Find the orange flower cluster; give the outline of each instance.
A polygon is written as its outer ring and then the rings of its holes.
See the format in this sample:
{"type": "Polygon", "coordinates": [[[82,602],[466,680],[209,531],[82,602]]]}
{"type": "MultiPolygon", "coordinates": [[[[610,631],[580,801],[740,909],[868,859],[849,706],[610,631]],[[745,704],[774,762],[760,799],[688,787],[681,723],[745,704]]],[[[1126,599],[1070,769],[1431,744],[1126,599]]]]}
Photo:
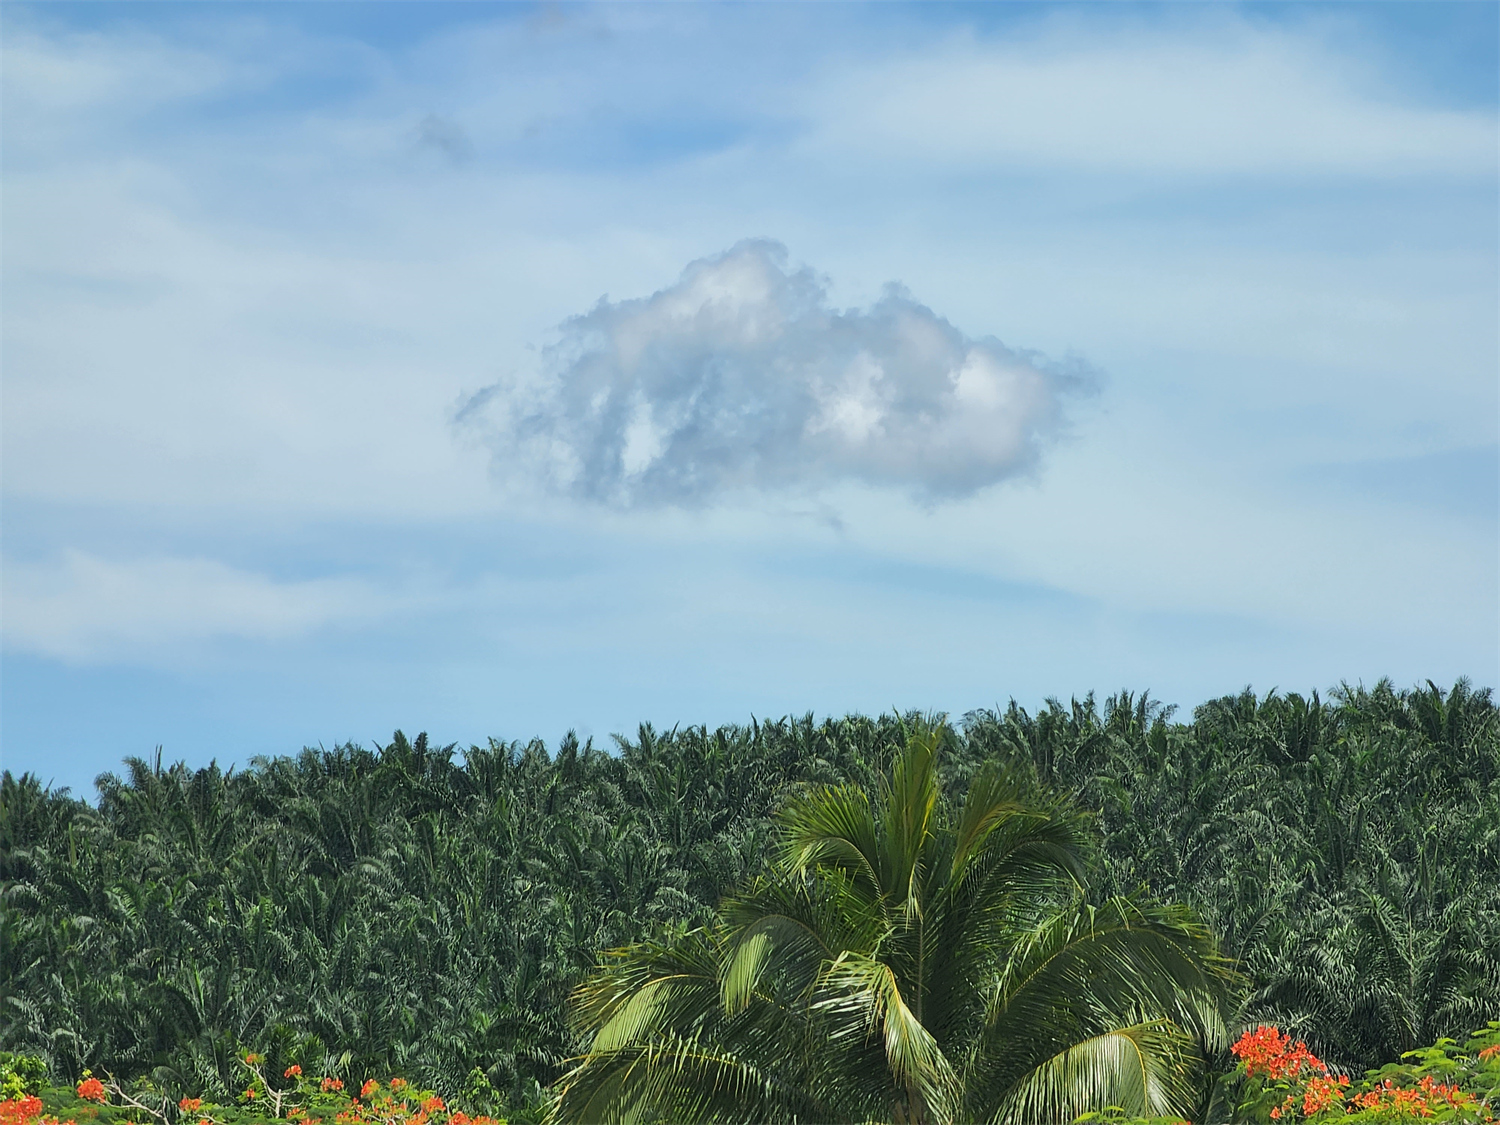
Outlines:
{"type": "Polygon", "coordinates": [[[56,1116],[42,1116],[43,1103],[40,1098],[33,1096],[25,1096],[18,1099],[10,1099],[0,1100],[0,1125],[75,1125],[74,1121],[60,1122],[56,1116]]]}
{"type": "Polygon", "coordinates": [[[198,1110],[202,1105],[202,1099],[185,1096],[179,1100],[178,1105],[179,1109],[185,1112],[190,1112],[198,1110]]]}
{"type": "Polygon", "coordinates": [[[323,1077],[320,1084],[321,1091],[325,1093],[340,1091],[344,1090],[344,1083],[340,1079],[329,1077],[323,1077]]]}
{"type": "Polygon", "coordinates": [[[1387,1078],[1379,1087],[1353,1097],[1352,1103],[1360,1109],[1386,1109],[1409,1116],[1432,1117],[1436,1109],[1445,1105],[1460,1109],[1473,1107],[1478,1103],[1457,1086],[1438,1082],[1426,1075],[1415,1088],[1402,1088],[1387,1078]]]}
{"type": "Polygon", "coordinates": [[[1298,1078],[1305,1070],[1328,1075],[1328,1067],[1308,1050],[1306,1043],[1299,1040],[1293,1047],[1289,1035],[1281,1034],[1277,1028],[1263,1025],[1252,1032],[1245,1032],[1230,1050],[1244,1063],[1246,1075],[1253,1077],[1263,1075],[1274,1080],[1298,1078]]]}
{"type": "MultiPolygon", "coordinates": [[[[1349,1078],[1345,1076],[1334,1077],[1314,1074],[1308,1081],[1304,1090],[1301,1104],[1303,1117],[1310,1117],[1332,1107],[1340,1111],[1344,1109],[1345,1088],[1349,1086],[1349,1078]]],[[[1275,1121],[1285,1116],[1292,1117],[1296,1104],[1296,1094],[1288,1094],[1280,1106],[1271,1108],[1269,1116],[1275,1121]]]]}
{"type": "Polygon", "coordinates": [[[81,1099],[103,1103],[107,1100],[107,1094],[102,1083],[98,1078],[90,1076],[81,1081],[76,1088],[76,1093],[81,1099]]]}
{"type": "MultiPolygon", "coordinates": [[[[1487,1123],[1496,1121],[1486,1100],[1456,1082],[1447,1082],[1430,1074],[1387,1077],[1374,1072],[1353,1091],[1348,1076],[1336,1075],[1300,1041],[1294,1043],[1276,1028],[1263,1026],[1244,1034],[1231,1050],[1241,1061],[1241,1071],[1245,1078],[1262,1080],[1251,1087],[1259,1092],[1261,1110],[1270,1102],[1268,1117],[1275,1122],[1302,1120],[1333,1123],[1357,1115],[1357,1119],[1399,1120],[1437,1117],[1487,1123]]],[[[1429,1052],[1410,1052],[1408,1057],[1448,1059],[1445,1065],[1462,1071],[1462,1061],[1443,1054],[1442,1045],[1453,1046],[1453,1040],[1445,1040],[1429,1052]]],[[[1477,1061],[1492,1068],[1500,1053],[1500,1043],[1477,1050],[1477,1061]]]]}
{"type": "Polygon", "coordinates": [[[300,1077],[302,1073],[302,1068],[295,1064],[285,1069],[283,1077],[286,1078],[300,1077]]]}
{"type": "Polygon", "coordinates": [[[42,1110],[42,1100],[34,1096],[27,1096],[19,1099],[10,1099],[0,1102],[0,1125],[18,1125],[40,1115],[42,1110]]]}
{"type": "Polygon", "coordinates": [[[503,1123],[487,1116],[472,1118],[462,1112],[450,1111],[442,1098],[430,1093],[414,1107],[403,1092],[411,1092],[410,1084],[402,1079],[393,1079],[389,1084],[390,1092],[381,1096],[379,1084],[372,1080],[366,1082],[361,1092],[362,1100],[353,1098],[347,1108],[336,1114],[333,1125],[503,1125],[503,1123]]]}

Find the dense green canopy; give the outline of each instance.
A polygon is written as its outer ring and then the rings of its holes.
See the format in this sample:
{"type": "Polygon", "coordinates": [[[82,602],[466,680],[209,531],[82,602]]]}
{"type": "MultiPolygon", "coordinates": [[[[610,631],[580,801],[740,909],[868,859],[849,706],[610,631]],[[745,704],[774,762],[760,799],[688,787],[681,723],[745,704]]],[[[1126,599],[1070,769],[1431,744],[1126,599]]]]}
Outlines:
{"type": "Polygon", "coordinates": [[[715,925],[617,950],[577,991],[578,1006],[591,1042],[587,1056],[558,1085],[557,1122],[900,1122],[1064,1122],[1115,1105],[1143,1115],[1190,1111],[1201,1061],[1195,1044],[1222,1051],[1233,978],[1207,931],[1184,912],[1122,897],[1090,905],[1082,896],[1089,833],[1071,806],[1039,793],[1018,770],[989,761],[971,781],[961,806],[940,796],[936,763],[948,728],[928,725],[914,729],[875,798],[856,786],[824,787],[799,795],[776,817],[781,851],[770,871],[730,899],[715,925]]]}
{"type": "MultiPolygon", "coordinates": [[[[904,741],[895,716],[640,733],[610,753],[567,739],[550,757],[540,744],[493,743],[462,754],[399,736],[375,751],[349,746],[260,761],[235,774],[130,759],[124,778],[102,778],[96,807],[6,773],[0,786],[0,1047],[41,1053],[63,1080],[87,1066],[131,1076],[152,1071],[191,1090],[223,1090],[235,1046],[348,1057],[350,1075],[396,1070],[451,1091],[479,1066],[515,1105],[557,1079],[586,1044],[567,1020],[567,997],[604,950],[713,920],[715,905],[772,859],[772,813],[808,785],[874,787],[904,741]]],[[[1500,725],[1488,691],[1454,688],[1343,690],[1330,699],[1248,694],[1207,703],[1185,724],[1150,700],[1128,696],[968,714],[943,760],[941,788],[957,808],[985,762],[1004,763],[1071,797],[1093,816],[1097,907],[1144,884],[1152,897],[1193,907],[1251,981],[1239,1018],[1275,1020],[1342,1065],[1374,1063],[1445,1034],[1463,1034],[1500,1011],[1500,725]]]]}

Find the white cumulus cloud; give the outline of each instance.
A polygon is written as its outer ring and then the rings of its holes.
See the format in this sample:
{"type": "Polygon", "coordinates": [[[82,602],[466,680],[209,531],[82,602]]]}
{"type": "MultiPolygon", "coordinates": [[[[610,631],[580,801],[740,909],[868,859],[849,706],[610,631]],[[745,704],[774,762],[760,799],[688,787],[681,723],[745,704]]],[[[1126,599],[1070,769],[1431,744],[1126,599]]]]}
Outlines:
{"type": "Polygon", "coordinates": [[[689,263],[677,283],[646,298],[599,302],[591,311],[565,321],[536,381],[494,384],[468,399],[458,413],[460,424],[478,428],[492,444],[498,473],[513,478],[540,475],[548,488],[574,497],[618,507],[703,504],[732,489],[812,489],[842,481],[897,487],[926,500],[963,496],[1030,468],[1062,422],[1061,397],[1093,385],[1093,372],[1080,359],[1057,362],[988,337],[972,339],[894,284],[868,309],[831,308],[825,283],[811,268],[789,268],[785,248],[770,240],[747,240],[717,256],[689,263]]]}

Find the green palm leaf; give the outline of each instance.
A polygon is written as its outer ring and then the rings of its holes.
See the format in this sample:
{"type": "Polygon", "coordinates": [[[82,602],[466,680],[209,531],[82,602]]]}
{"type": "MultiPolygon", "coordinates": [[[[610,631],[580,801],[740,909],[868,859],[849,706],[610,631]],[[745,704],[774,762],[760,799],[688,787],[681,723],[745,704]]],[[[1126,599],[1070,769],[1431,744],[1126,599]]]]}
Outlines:
{"type": "Polygon", "coordinates": [[[951,812],[941,799],[937,761],[950,733],[938,725],[912,729],[875,801],[853,786],[816,787],[791,800],[778,817],[781,865],[725,901],[714,926],[613,952],[575,995],[578,1025],[592,1035],[592,1048],[560,1082],[554,1121],[887,1121],[910,1125],[969,1120],[1040,1120],[1113,1104],[1165,1112],[1190,1105],[1199,1047],[1221,1046],[1230,974],[1207,931],[1186,912],[1127,897],[1089,906],[1079,895],[1088,843],[1083,818],[1058,800],[1039,796],[1019,775],[992,765],[977,772],[963,807],[951,812]]]}

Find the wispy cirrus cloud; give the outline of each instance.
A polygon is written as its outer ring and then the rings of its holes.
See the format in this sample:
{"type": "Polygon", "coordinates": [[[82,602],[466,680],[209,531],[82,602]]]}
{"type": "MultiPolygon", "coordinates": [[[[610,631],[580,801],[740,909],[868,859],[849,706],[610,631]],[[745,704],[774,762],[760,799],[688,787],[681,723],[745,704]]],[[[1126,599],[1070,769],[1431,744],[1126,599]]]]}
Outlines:
{"type": "Polygon", "coordinates": [[[678,282],[646,298],[601,302],[561,325],[561,338],[547,350],[539,380],[490,386],[465,401],[458,421],[485,434],[502,477],[536,474],[554,491],[612,506],[700,505],[732,490],[810,489],[845,481],[901,488],[927,501],[962,496],[1030,469],[1063,421],[1063,398],[1094,385],[1095,373],[1078,358],[1055,362],[1035,352],[1013,349],[990,337],[972,339],[894,284],[867,309],[838,310],[829,304],[826,283],[808,267],[791,268],[784,246],[769,240],[747,240],[721,254],[689,263],[678,282]]]}
{"type": "Polygon", "coordinates": [[[1220,13],[1169,31],[1129,27],[1086,33],[1066,19],[997,41],[957,36],[946,45],[851,68],[833,68],[815,80],[805,98],[812,124],[805,142],[807,152],[886,162],[894,152],[916,165],[950,171],[1023,168],[1154,176],[1350,176],[1358,178],[1493,176],[1496,166],[1496,119],[1493,108],[1415,104],[1331,47],[1315,28],[1272,30],[1220,13]]]}
{"type": "Polygon", "coordinates": [[[178,646],[226,638],[283,641],[335,623],[371,619],[387,608],[387,602],[369,583],[350,577],[281,581],[207,558],[162,557],[114,561],[69,548],[55,565],[5,560],[3,585],[4,641],[8,649],[79,663],[125,658],[135,660],[178,646]]]}

